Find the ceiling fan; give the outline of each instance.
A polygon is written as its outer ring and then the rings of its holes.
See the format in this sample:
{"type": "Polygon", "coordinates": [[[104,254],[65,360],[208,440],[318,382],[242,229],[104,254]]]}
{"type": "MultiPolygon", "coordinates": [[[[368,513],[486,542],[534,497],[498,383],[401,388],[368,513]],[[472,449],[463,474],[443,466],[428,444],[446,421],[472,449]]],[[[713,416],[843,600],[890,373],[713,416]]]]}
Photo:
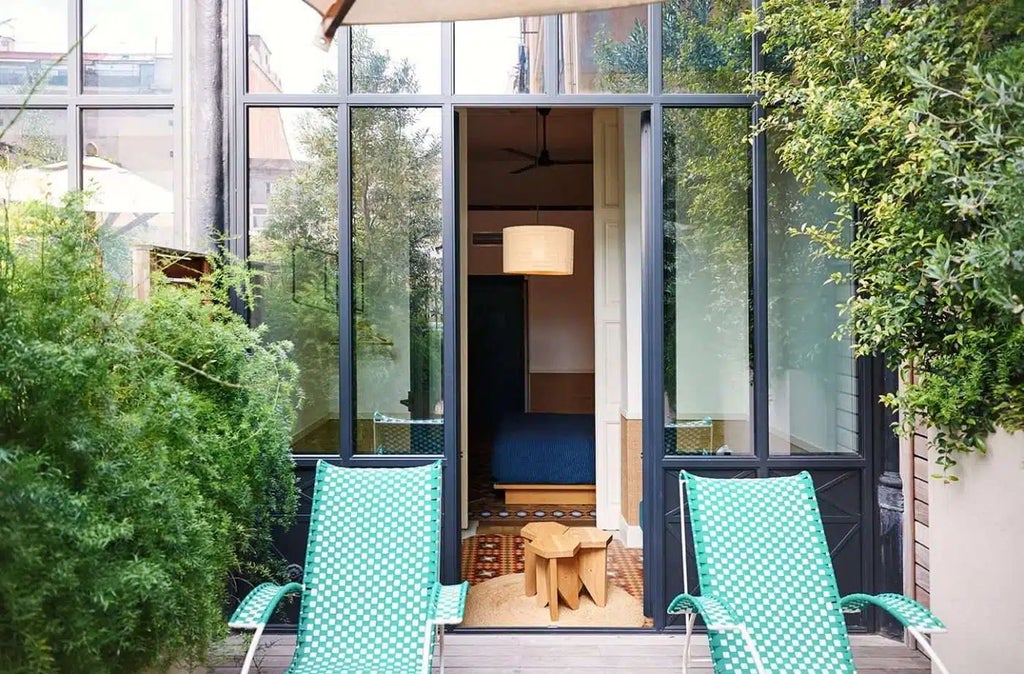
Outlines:
{"type": "Polygon", "coordinates": [[[592,160],[581,159],[577,160],[552,160],[547,145],[547,121],[551,108],[538,108],[537,112],[543,123],[543,142],[540,150],[536,155],[512,148],[501,148],[507,152],[528,159],[531,163],[518,169],[512,170],[509,174],[520,174],[536,168],[558,165],[584,165],[593,164],[592,160]]]}

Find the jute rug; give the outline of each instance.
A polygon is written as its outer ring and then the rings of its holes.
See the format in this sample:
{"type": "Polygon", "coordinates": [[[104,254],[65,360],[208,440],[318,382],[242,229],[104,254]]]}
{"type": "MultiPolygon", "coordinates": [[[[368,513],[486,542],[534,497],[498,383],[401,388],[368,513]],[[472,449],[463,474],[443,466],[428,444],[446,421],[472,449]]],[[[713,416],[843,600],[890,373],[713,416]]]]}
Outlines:
{"type": "Polygon", "coordinates": [[[586,593],[581,594],[579,609],[573,610],[562,603],[559,608],[559,618],[557,622],[551,622],[549,608],[538,606],[536,597],[527,597],[524,593],[524,574],[517,573],[497,577],[471,587],[468,594],[463,626],[478,627],[525,627],[538,626],[611,627],[642,627],[645,623],[641,602],[619,587],[609,583],[606,607],[598,607],[586,593]]]}

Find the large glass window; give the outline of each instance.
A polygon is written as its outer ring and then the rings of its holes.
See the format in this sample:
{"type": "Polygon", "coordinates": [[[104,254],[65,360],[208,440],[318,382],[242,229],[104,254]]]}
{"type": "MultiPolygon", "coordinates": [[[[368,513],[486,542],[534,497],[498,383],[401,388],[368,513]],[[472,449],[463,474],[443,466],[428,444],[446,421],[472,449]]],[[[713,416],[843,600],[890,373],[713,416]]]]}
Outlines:
{"type": "Polygon", "coordinates": [[[154,96],[175,94],[177,84],[175,6],[173,0],[158,0],[142,5],[121,0],[8,0],[0,10],[0,94],[15,102],[0,112],[0,128],[6,128],[0,147],[0,198],[12,203],[36,200],[59,205],[71,187],[81,187],[85,211],[91,214],[101,238],[104,264],[115,277],[132,285],[148,277],[151,248],[202,253],[210,249],[209,223],[185,224],[177,211],[180,165],[175,106],[170,100],[153,108],[154,96]],[[77,4],[82,18],[69,37],[69,13],[77,4]],[[68,73],[81,72],[80,87],[70,88],[68,73]],[[83,95],[101,94],[117,98],[84,100],[83,95]],[[17,109],[25,100],[29,106],[22,112],[17,109]]]}
{"type": "Polygon", "coordinates": [[[404,25],[365,26],[351,28],[351,88],[354,93],[412,93],[437,94],[441,92],[441,24],[408,24],[404,25]]]}
{"type": "Polygon", "coordinates": [[[57,64],[63,57],[68,48],[67,33],[67,0],[4,0],[0,13],[0,93],[28,94],[34,88],[37,93],[59,93],[67,90],[67,65],[63,62],[57,64]]]}
{"type": "Polygon", "coordinates": [[[837,207],[818,189],[809,190],[781,167],[773,150],[769,155],[768,191],[769,393],[769,448],[772,455],[856,453],[858,449],[856,378],[854,355],[848,338],[837,339],[834,334],[841,322],[838,306],[848,299],[852,291],[850,284],[832,282],[833,273],[845,277],[849,271],[849,264],[816,255],[816,247],[806,235],[792,235],[807,225],[821,226],[835,218],[837,207]]]}
{"type": "Polygon", "coordinates": [[[561,17],[562,37],[560,88],[564,93],[644,93],[648,91],[647,6],[637,6],[618,9],[565,15],[561,17]]]}
{"type": "Polygon", "coordinates": [[[455,23],[454,89],[456,94],[492,94],[543,93],[543,70],[545,42],[543,35],[543,20],[539,16],[504,19],[460,22],[455,23]]]}
{"type": "Polygon", "coordinates": [[[749,81],[751,68],[751,41],[743,15],[751,6],[750,0],[667,0],[663,5],[662,47],[663,51],[663,87],[665,92],[694,93],[721,93],[742,92],[749,81]]]}
{"type": "Polygon", "coordinates": [[[333,93],[338,90],[337,47],[333,46],[327,53],[314,44],[312,27],[318,26],[319,17],[316,11],[301,2],[282,3],[278,0],[247,0],[247,90],[252,93],[268,94],[287,93],[333,93]]]}
{"type": "Polygon", "coordinates": [[[83,0],[82,7],[83,45],[82,80],[84,93],[109,94],[167,94],[173,92],[176,69],[173,45],[173,0],[148,0],[144,3],[121,0],[83,0]]]}
{"type": "Polygon", "coordinates": [[[339,453],[339,343],[338,288],[337,109],[277,108],[250,108],[248,116],[248,235],[251,264],[258,284],[258,299],[252,315],[253,324],[267,324],[271,340],[289,340],[294,346],[293,357],[299,367],[303,399],[292,441],[293,452],[306,454],[339,453]]]}
{"type": "Polygon", "coordinates": [[[664,314],[665,450],[667,454],[751,454],[751,390],[752,374],[750,280],[751,251],[750,166],[748,135],[749,111],[745,109],[666,109],[664,117],[664,314]]]}
{"type": "Polygon", "coordinates": [[[439,454],[443,452],[442,366],[441,355],[444,325],[442,320],[441,137],[441,113],[440,109],[401,108],[365,108],[352,111],[352,266],[356,408],[355,429],[355,452],[362,454],[439,454]]]}

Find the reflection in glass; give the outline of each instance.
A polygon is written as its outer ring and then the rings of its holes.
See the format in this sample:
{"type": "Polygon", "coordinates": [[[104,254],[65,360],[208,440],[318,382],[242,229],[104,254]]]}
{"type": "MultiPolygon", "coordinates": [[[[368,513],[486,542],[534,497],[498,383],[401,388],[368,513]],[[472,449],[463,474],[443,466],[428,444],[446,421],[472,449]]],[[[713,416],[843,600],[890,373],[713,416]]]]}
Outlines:
{"type": "Polygon", "coordinates": [[[289,340],[294,346],[293,357],[300,368],[300,385],[304,399],[292,438],[293,452],[305,454],[339,454],[339,323],[337,293],[338,284],[337,120],[336,109],[251,108],[248,117],[248,220],[249,260],[256,276],[258,300],[251,316],[252,325],[266,324],[271,340],[289,340]]]}
{"type": "Polygon", "coordinates": [[[742,14],[751,8],[750,0],[669,0],[663,3],[663,87],[665,92],[700,93],[723,93],[742,92],[749,80],[751,68],[751,42],[742,14]]]}
{"type": "Polygon", "coordinates": [[[617,9],[565,15],[561,17],[562,39],[560,86],[564,93],[643,93],[648,91],[647,6],[637,6],[617,9]]]}
{"type": "Polygon", "coordinates": [[[67,50],[67,0],[4,0],[0,14],[0,93],[27,95],[36,85],[36,93],[61,93],[67,89],[67,68],[64,62],[58,63],[67,50]]]}
{"type": "Polygon", "coordinates": [[[454,25],[455,49],[454,91],[458,94],[490,94],[543,93],[543,63],[544,43],[541,17],[522,17],[492,20],[459,22],[454,25]]]}
{"type": "Polygon", "coordinates": [[[173,112],[161,109],[143,110],[108,109],[82,111],[82,188],[86,192],[85,209],[96,214],[101,233],[105,266],[116,276],[127,282],[131,281],[133,251],[152,246],[199,252],[209,248],[208,232],[177,226],[174,212],[173,112]]]}
{"type": "Polygon", "coordinates": [[[315,10],[301,2],[282,3],[278,0],[247,0],[247,91],[254,93],[337,93],[337,51],[334,45],[327,53],[315,45],[310,27],[318,27],[320,18],[315,10]]]}
{"type": "Polygon", "coordinates": [[[440,158],[441,113],[439,109],[370,108],[352,110],[352,147],[360,150],[352,153],[353,303],[354,312],[356,413],[355,432],[357,453],[404,454],[439,454],[443,452],[441,347],[443,334],[442,309],[441,171],[440,158]]]}
{"type": "Polygon", "coordinates": [[[133,3],[120,0],[84,0],[82,9],[83,43],[83,92],[112,95],[123,94],[167,94],[173,92],[175,73],[173,38],[173,0],[151,0],[141,3],[133,3]]]}
{"type": "Polygon", "coordinates": [[[664,355],[666,454],[751,454],[751,388],[752,356],[750,340],[750,168],[747,135],[750,112],[744,109],[666,109],[664,116],[664,355]]]}
{"type": "Polygon", "coordinates": [[[833,337],[841,322],[838,307],[850,297],[852,289],[848,281],[830,283],[831,274],[847,275],[851,269],[847,263],[815,255],[815,245],[805,236],[791,234],[805,225],[821,226],[835,218],[836,206],[818,189],[807,192],[804,185],[781,167],[775,152],[769,152],[768,193],[769,389],[769,448],[772,455],[842,453],[858,453],[856,377],[855,362],[848,337],[840,340],[833,337]]]}
{"type": "Polygon", "coordinates": [[[403,24],[353,27],[351,33],[352,92],[357,93],[413,93],[436,94],[441,92],[441,35],[440,24],[403,24]]]}
{"type": "Polygon", "coordinates": [[[66,167],[67,138],[66,127],[66,113],[61,110],[47,110],[27,109],[19,115],[19,109],[0,109],[0,129],[5,129],[4,136],[0,144],[0,202],[18,203],[38,200],[58,205],[68,189],[69,179],[66,167]]]}

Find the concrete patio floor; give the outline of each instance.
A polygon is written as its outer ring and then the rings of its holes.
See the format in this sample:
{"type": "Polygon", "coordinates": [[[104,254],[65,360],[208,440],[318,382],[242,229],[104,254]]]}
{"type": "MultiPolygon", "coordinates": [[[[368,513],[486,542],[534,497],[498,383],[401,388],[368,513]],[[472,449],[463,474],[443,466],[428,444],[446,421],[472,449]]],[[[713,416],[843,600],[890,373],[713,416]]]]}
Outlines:
{"type": "MultiPolygon", "coordinates": [[[[494,634],[488,633],[450,634],[445,637],[446,672],[452,674],[564,674],[571,672],[622,674],[629,672],[640,674],[678,674],[681,667],[683,636],[661,634],[557,634],[553,630],[551,634],[494,634]]],[[[855,635],[851,637],[859,674],[930,673],[929,663],[924,656],[898,642],[874,635],[855,635]]],[[[266,635],[251,671],[261,674],[282,674],[288,666],[295,644],[293,635],[266,635]]],[[[193,671],[216,674],[237,674],[241,664],[243,643],[234,637],[212,659],[211,666],[193,671]]],[[[701,635],[696,641],[695,654],[699,657],[708,657],[707,640],[701,635]]],[[[694,669],[698,672],[712,672],[711,664],[701,664],[694,669]]],[[[821,674],[805,672],[793,674],[821,674]]]]}

